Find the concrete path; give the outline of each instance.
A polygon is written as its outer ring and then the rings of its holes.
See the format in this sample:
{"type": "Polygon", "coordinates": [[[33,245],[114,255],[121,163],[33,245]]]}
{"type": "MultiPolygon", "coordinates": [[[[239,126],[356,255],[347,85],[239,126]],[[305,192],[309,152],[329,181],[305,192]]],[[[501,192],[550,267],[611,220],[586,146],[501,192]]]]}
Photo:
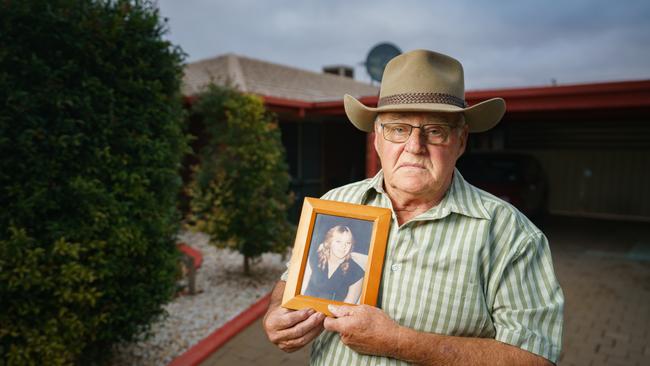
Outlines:
{"type": "MultiPolygon", "coordinates": [[[[566,296],[565,325],[563,351],[559,364],[563,366],[581,366],[618,365],[641,366],[650,365],[650,224],[605,221],[554,217],[541,227],[549,238],[556,271],[566,296]]],[[[269,343],[261,328],[261,320],[258,320],[224,346],[204,362],[201,366],[223,365],[288,366],[308,364],[309,347],[292,354],[285,354],[269,343]]]]}

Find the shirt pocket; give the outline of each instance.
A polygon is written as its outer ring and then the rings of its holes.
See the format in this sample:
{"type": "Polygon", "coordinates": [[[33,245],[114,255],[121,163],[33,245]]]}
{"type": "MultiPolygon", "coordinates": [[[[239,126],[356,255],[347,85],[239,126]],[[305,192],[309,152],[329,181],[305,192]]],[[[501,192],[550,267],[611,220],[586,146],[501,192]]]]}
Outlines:
{"type": "Polygon", "coordinates": [[[494,333],[489,311],[486,305],[485,294],[478,270],[471,267],[473,261],[469,258],[451,255],[440,259],[434,263],[430,263],[428,267],[428,276],[430,283],[427,290],[422,295],[420,306],[421,330],[436,333],[457,336],[489,336],[494,333]]]}

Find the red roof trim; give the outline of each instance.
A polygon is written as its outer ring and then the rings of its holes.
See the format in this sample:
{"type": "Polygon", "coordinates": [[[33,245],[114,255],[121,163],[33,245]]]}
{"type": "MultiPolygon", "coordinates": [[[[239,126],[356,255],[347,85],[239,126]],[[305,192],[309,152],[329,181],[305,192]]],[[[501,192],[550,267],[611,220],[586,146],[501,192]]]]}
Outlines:
{"type": "Polygon", "coordinates": [[[650,91],[650,80],[639,80],[637,81],[626,81],[602,83],[580,84],[553,86],[549,86],[521,88],[492,89],[469,91],[466,94],[466,98],[472,97],[477,98],[488,98],[497,95],[509,97],[551,96],[586,94],[599,94],[606,93],[650,91]]]}
{"type": "Polygon", "coordinates": [[[313,108],[315,103],[299,100],[288,99],[271,96],[267,96],[261,95],[262,98],[267,105],[271,105],[280,107],[284,107],[308,109],[313,108]]]}
{"type": "Polygon", "coordinates": [[[483,100],[495,97],[503,97],[506,101],[508,112],[524,112],[550,110],[575,110],[590,109],[650,107],[650,80],[586,84],[510,89],[503,89],[472,91],[466,92],[466,99],[471,106],[483,100]]]}
{"type": "MultiPolygon", "coordinates": [[[[632,81],[554,86],[525,88],[502,89],[468,91],[465,96],[468,103],[472,105],[491,98],[500,97],[505,99],[508,112],[515,112],[548,111],[617,108],[650,108],[650,80],[632,81]]],[[[317,102],[310,102],[302,100],[296,100],[260,95],[266,105],[273,110],[284,111],[291,111],[304,118],[307,114],[322,115],[341,115],[345,113],[342,100],[317,102]]],[[[358,99],[364,104],[370,106],[377,106],[378,96],[366,96],[358,99]]],[[[186,103],[191,104],[195,101],[195,97],[185,97],[186,103]]]]}

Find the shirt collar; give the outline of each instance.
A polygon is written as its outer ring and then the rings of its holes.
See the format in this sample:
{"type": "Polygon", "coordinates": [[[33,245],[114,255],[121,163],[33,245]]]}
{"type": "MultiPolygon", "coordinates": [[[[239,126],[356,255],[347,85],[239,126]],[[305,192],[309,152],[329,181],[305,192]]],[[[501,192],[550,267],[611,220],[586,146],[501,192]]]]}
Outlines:
{"type": "MultiPolygon", "coordinates": [[[[451,185],[440,203],[412,220],[425,220],[440,219],[445,217],[452,213],[460,214],[466,216],[481,219],[490,219],[491,217],[484,205],[481,196],[475,187],[470,184],[465,180],[456,168],[454,172],[451,185]]],[[[378,194],[385,195],[386,193],[383,187],[383,172],[381,169],[375,176],[368,181],[362,202],[367,202],[370,194],[374,191],[378,194]]]]}
{"type": "Polygon", "coordinates": [[[452,183],[446,197],[449,197],[449,203],[451,211],[470,217],[482,219],[490,219],[491,217],[484,205],[481,196],[477,188],[468,183],[457,169],[454,169],[454,174],[452,183]]]}

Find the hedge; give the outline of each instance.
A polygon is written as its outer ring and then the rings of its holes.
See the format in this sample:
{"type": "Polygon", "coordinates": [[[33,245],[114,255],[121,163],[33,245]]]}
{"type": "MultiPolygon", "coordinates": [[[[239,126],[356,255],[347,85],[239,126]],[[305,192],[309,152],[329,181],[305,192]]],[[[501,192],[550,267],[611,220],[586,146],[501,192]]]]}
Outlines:
{"type": "Polygon", "coordinates": [[[110,354],[110,347],[117,342],[132,340],[162,314],[161,306],[173,295],[178,260],[174,242],[180,218],[175,205],[180,186],[179,168],[182,155],[188,151],[179,93],[183,52],[162,38],[166,30],[154,4],[140,1],[24,0],[0,2],[0,143],[0,337],[0,364],[21,365],[102,363],[110,354]]]}

